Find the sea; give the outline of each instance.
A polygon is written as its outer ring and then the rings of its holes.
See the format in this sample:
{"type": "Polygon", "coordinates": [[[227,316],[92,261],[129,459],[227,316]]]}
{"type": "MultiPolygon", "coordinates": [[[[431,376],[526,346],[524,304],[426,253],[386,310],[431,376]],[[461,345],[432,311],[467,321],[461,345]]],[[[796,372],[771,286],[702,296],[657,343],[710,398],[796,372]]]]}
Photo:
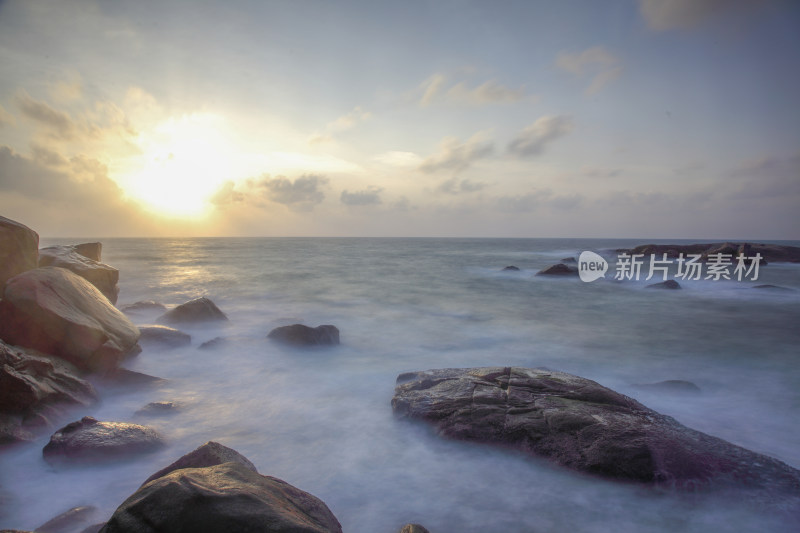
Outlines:
{"type": "MultiPolygon", "coordinates": [[[[166,438],[167,446],[155,453],[101,465],[51,466],[41,458],[51,430],[31,443],[0,452],[0,527],[32,530],[70,507],[96,506],[93,522],[102,522],[153,473],[209,440],[217,441],[247,456],[262,474],[278,477],[324,500],[348,533],[394,533],[405,523],[421,523],[433,533],[504,532],[691,532],[798,531],[790,516],[750,503],[747,488],[724,498],[616,482],[580,474],[542,459],[487,445],[443,439],[424,423],[394,417],[390,404],[399,373],[437,368],[489,366],[547,367],[595,380],[689,426],[800,468],[800,264],[773,263],[760,266],[757,279],[706,279],[681,281],[682,290],[651,290],[646,286],[661,279],[615,279],[615,250],[649,242],[613,239],[266,238],[103,239],[103,262],[120,269],[118,306],[151,299],[170,307],[205,295],[231,319],[227,322],[180,327],[193,338],[190,346],[169,350],[147,348],[124,364],[127,368],[164,379],[159,384],[135,388],[97,384],[101,400],[97,405],[71,409],[54,429],[84,416],[152,425],[166,438]],[[280,346],[266,337],[273,328],[294,323],[336,325],[340,331],[340,346],[305,350],[280,346]],[[576,277],[535,276],[538,270],[584,251],[595,251],[612,262],[605,276],[590,283],[576,277]],[[673,393],[637,386],[666,380],[687,380],[699,386],[700,393],[673,393]],[[146,403],[172,401],[177,407],[159,416],[136,414],[146,403]],[[201,350],[197,346],[219,336],[229,340],[217,349],[201,350]],[[753,288],[764,283],[794,290],[753,288]]],[[[159,312],[130,315],[136,325],[153,324],[159,312]]],[[[42,246],[98,239],[42,239],[42,246]]]]}

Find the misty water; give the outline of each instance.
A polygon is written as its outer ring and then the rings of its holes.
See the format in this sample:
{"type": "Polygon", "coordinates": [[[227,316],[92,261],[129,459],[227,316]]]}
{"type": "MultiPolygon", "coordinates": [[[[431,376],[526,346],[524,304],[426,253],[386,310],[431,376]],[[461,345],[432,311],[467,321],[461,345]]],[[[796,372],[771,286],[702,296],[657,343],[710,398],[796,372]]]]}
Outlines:
{"type": "MultiPolygon", "coordinates": [[[[94,466],[50,467],[40,453],[50,435],[0,454],[0,527],[32,529],[61,512],[81,504],[99,507],[95,522],[101,522],[151,474],[208,440],[215,440],[246,455],[263,474],[275,476],[317,496],[329,506],[347,533],[391,533],[407,522],[420,522],[434,533],[504,531],[562,532],[788,531],[792,518],[749,503],[747,490],[728,495],[682,494],[588,477],[537,459],[485,445],[444,440],[423,424],[395,419],[390,403],[398,373],[429,368],[510,365],[561,370],[598,381],[690,426],[800,468],[800,327],[800,264],[770,264],[761,268],[759,281],[687,281],[681,291],[645,290],[646,282],[599,280],[594,283],[534,276],[539,269],[584,250],[603,250],[642,243],[633,241],[511,239],[223,239],[105,239],[102,260],[120,269],[120,305],[150,298],[170,306],[201,296],[209,297],[231,318],[229,323],[180,328],[192,335],[192,346],[168,351],[146,349],[125,366],[167,380],[160,385],[134,389],[99,388],[101,403],[72,411],[59,425],[84,416],[152,425],[168,439],[166,449],[128,461],[94,466]],[[328,349],[299,350],[282,347],[265,338],[273,327],[294,323],[337,325],[342,345],[328,349]],[[703,390],[700,394],[673,394],[640,390],[633,385],[671,379],[691,380],[703,390]],[[174,401],[180,408],[162,416],[135,415],[136,411],[153,401],[174,401]],[[231,341],[216,350],[197,350],[198,345],[220,335],[231,341]],[[794,291],[753,290],[761,283],[792,287],[794,291]],[[506,265],[517,265],[521,272],[500,272],[506,265]]],[[[153,323],[156,313],[132,316],[138,325],[153,323]]]]}

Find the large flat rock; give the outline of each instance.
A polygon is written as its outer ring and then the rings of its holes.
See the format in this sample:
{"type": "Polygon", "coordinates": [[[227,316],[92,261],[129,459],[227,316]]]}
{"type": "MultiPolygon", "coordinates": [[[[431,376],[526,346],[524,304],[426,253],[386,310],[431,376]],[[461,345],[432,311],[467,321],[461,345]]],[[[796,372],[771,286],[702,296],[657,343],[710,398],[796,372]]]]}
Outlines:
{"type": "Polygon", "coordinates": [[[88,416],[78,421],[68,424],[54,433],[43,451],[44,458],[50,462],[91,462],[125,458],[155,451],[162,447],[165,443],[160,434],[150,427],[131,423],[100,421],[88,416]]]}
{"type": "Polygon", "coordinates": [[[100,243],[86,243],[82,244],[46,247],[39,250],[39,267],[53,266],[65,268],[82,277],[97,287],[112,304],[116,303],[119,291],[117,284],[119,279],[119,271],[115,268],[101,262],[93,257],[100,258],[100,243]]]}
{"type": "Polygon", "coordinates": [[[38,264],[38,247],[39,237],[37,233],[26,226],[10,219],[0,216],[0,291],[5,284],[7,280],[25,271],[36,268],[38,264]]]}

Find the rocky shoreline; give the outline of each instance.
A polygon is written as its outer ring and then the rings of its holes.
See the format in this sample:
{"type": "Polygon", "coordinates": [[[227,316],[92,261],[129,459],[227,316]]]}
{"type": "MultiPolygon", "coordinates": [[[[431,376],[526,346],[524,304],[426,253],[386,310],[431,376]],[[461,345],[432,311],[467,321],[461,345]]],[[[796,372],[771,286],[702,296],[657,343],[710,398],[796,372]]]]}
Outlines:
{"type": "MultiPolygon", "coordinates": [[[[164,351],[191,344],[191,337],[178,329],[182,324],[225,323],[229,317],[208,298],[198,298],[170,309],[157,302],[147,301],[117,308],[119,270],[101,262],[101,243],[87,243],[38,249],[38,234],[21,223],[0,218],[0,446],[23,446],[49,431],[52,435],[41,456],[50,463],[80,466],[110,461],[131,461],[165,446],[165,437],[148,426],[120,420],[98,420],[89,416],[73,417],[100,399],[92,382],[109,381],[137,386],[159,379],[124,369],[124,362],[150,346],[164,351]],[[154,323],[135,325],[131,318],[141,311],[160,313],[154,323]]],[[[771,506],[778,504],[793,513],[800,511],[800,472],[779,461],[694,430],[629,398],[585,378],[550,370],[509,367],[488,367],[411,372],[399,376],[391,406],[397,417],[427,421],[444,437],[492,444],[549,459],[555,464],[615,482],[632,482],[678,490],[708,491],[734,487],[771,506]]],[[[342,532],[341,525],[324,502],[282,480],[260,474],[254,464],[234,450],[213,442],[208,442],[152,475],[105,522],[86,525],[87,508],[76,508],[43,524],[37,531],[55,530],[49,523],[68,524],[57,531],[92,532],[153,531],[234,531],[238,530],[342,532]]],[[[313,327],[297,324],[275,328],[266,337],[292,350],[327,350],[340,343],[340,329],[328,324],[313,327]]],[[[761,253],[769,262],[800,262],[800,248],[747,244],[748,253],[761,253]]],[[[576,266],[561,264],[540,274],[575,277],[576,266]]],[[[144,407],[140,413],[162,413],[179,407],[169,401],[144,407]]],[[[203,344],[202,349],[221,349],[231,340],[221,337],[203,344]]],[[[703,245],[706,253],[719,253],[720,246],[742,248],[745,244],[703,245]]],[[[666,245],[665,253],[679,253],[695,248],[666,245]]],[[[403,532],[426,532],[420,524],[405,524],[403,532]]],[[[635,248],[636,253],[649,253],[661,244],[635,248]]]]}

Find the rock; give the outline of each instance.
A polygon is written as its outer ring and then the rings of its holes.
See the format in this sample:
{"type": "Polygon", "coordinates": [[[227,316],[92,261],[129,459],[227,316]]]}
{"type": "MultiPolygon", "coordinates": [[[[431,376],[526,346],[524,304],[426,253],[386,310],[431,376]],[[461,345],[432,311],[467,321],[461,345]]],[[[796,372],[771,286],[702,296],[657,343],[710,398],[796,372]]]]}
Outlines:
{"type": "Polygon", "coordinates": [[[652,390],[660,392],[686,394],[684,393],[695,394],[700,393],[701,389],[695,384],[689,381],[681,380],[666,380],[660,382],[644,384],[634,384],[635,387],[646,390],[652,390]]]}
{"type": "Polygon", "coordinates": [[[123,368],[119,368],[103,375],[100,381],[103,385],[123,388],[149,386],[158,384],[167,381],[162,378],[157,377],[123,368]]]}
{"type": "Polygon", "coordinates": [[[38,265],[38,248],[39,238],[38,234],[26,226],[4,217],[0,216],[0,289],[1,291],[7,280],[25,271],[35,269],[38,265]]]}
{"type": "Polygon", "coordinates": [[[142,485],[164,476],[176,470],[187,468],[201,468],[219,465],[225,463],[234,462],[242,465],[253,472],[257,472],[255,465],[242,455],[236,451],[232,449],[213,441],[209,441],[149,477],[142,485]]]}
{"type": "Polygon", "coordinates": [[[682,289],[679,283],[674,279],[670,279],[662,282],[651,284],[646,286],[646,288],[656,289],[660,289],[673,290],[682,289]]]}
{"type": "Polygon", "coordinates": [[[11,344],[22,346],[61,357],[85,371],[108,371],[117,367],[120,362],[135,345],[139,337],[139,330],[89,282],[66,269],[54,267],[44,267],[25,272],[8,280],[0,304],[0,338],[11,344]]]}
{"type": "Polygon", "coordinates": [[[763,285],[758,285],[751,287],[754,289],[764,290],[777,291],[792,291],[793,289],[786,287],[769,284],[761,284],[763,285]]]}
{"type": "Polygon", "coordinates": [[[179,330],[165,326],[157,325],[139,326],[140,335],[139,342],[142,346],[172,349],[192,344],[191,343],[191,336],[179,330]]]}
{"type": "Polygon", "coordinates": [[[96,261],[100,262],[102,253],[102,243],[98,242],[93,242],[91,243],[84,243],[73,245],[74,250],[81,255],[90,259],[96,261]]]}
{"type": "Polygon", "coordinates": [[[431,370],[400,375],[392,402],[393,409],[397,416],[424,420],[434,425],[441,435],[458,439],[501,444],[533,455],[546,457],[558,464],[603,477],[691,489],[709,486],[745,486],[759,490],[765,502],[781,497],[793,497],[795,505],[800,505],[800,472],[779,461],[683,426],[674,419],[647,408],[636,401],[584,378],[560,372],[510,367],[431,370]]]}
{"type": "Polygon", "coordinates": [[[226,345],[230,342],[228,338],[224,337],[216,337],[203,343],[198,346],[198,349],[205,350],[211,350],[218,349],[226,345]]]}
{"type": "Polygon", "coordinates": [[[685,256],[691,254],[701,255],[706,259],[709,254],[722,253],[730,253],[734,258],[742,253],[747,257],[753,257],[759,253],[762,258],[760,264],[765,265],[770,262],[787,262],[800,263],[800,247],[784,245],[757,243],[729,243],[671,244],[651,244],[641,245],[631,249],[618,249],[617,252],[632,254],[644,254],[647,260],[651,254],[655,254],[658,259],[665,252],[669,258],[677,258],[682,252],[685,256]]]}
{"type": "Polygon", "coordinates": [[[512,265],[511,266],[507,266],[502,269],[502,271],[510,271],[517,272],[521,270],[517,267],[512,265]]]}
{"type": "Polygon", "coordinates": [[[0,442],[10,442],[25,440],[27,436],[33,437],[32,429],[47,423],[49,417],[60,414],[59,407],[67,405],[80,405],[87,406],[98,400],[93,386],[77,376],[77,369],[70,364],[56,358],[9,346],[0,340],[0,413],[6,420],[5,424],[0,425],[0,442]]]}
{"type": "Polygon", "coordinates": [[[160,316],[156,321],[160,323],[188,323],[218,321],[228,321],[227,316],[208,298],[202,297],[190,301],[180,305],[160,316]]]}
{"type": "Polygon", "coordinates": [[[80,533],[99,533],[105,525],[105,521],[101,523],[95,524],[89,526],[82,530],[81,531],[80,533]]]}
{"type": "Polygon", "coordinates": [[[149,299],[144,301],[140,301],[122,306],[120,309],[123,313],[127,314],[152,311],[153,312],[159,311],[164,312],[167,308],[162,304],[149,299]]]}
{"type": "Polygon", "coordinates": [[[161,401],[157,402],[153,402],[149,403],[134,413],[136,415],[164,415],[175,411],[180,407],[175,402],[169,401],[161,401]]]}
{"type": "Polygon", "coordinates": [[[329,345],[339,345],[339,329],[332,325],[321,325],[314,328],[300,324],[294,324],[289,326],[284,326],[273,329],[268,335],[269,338],[279,342],[291,345],[298,346],[329,345]]]}
{"type": "Polygon", "coordinates": [[[119,271],[111,266],[101,263],[78,252],[79,247],[88,253],[92,252],[86,248],[100,243],[89,243],[84,245],[68,246],[57,246],[42,248],[39,252],[39,267],[46,267],[51,266],[65,268],[82,277],[97,287],[112,304],[116,303],[119,290],[117,285],[119,278],[119,271]]]}
{"type": "Polygon", "coordinates": [[[578,271],[577,267],[567,265],[562,263],[557,263],[559,264],[552,265],[541,270],[535,274],[538,276],[543,275],[566,276],[578,276],[578,271]]]}
{"type": "Polygon", "coordinates": [[[39,527],[35,528],[35,533],[71,533],[77,530],[80,526],[85,526],[96,513],[97,509],[92,506],[79,506],[71,509],[55,517],[39,527]]]}
{"type": "MultiPolygon", "coordinates": [[[[321,500],[279,479],[259,474],[248,460],[236,452],[215,443],[208,443],[185,457],[187,466],[169,467],[147,481],[117,509],[101,531],[105,533],[116,533],[138,531],[168,531],[172,533],[207,533],[229,531],[293,532],[302,533],[341,533],[342,529],[337,519],[321,500]],[[190,466],[196,464],[203,465],[206,452],[196,453],[204,449],[211,450],[211,466],[190,466]]],[[[183,458],[170,466],[181,463],[183,458]]]]}
{"type": "Polygon", "coordinates": [[[415,524],[407,524],[402,527],[399,531],[399,533],[430,533],[428,529],[419,524],[415,524]]]}
{"type": "Polygon", "coordinates": [[[50,440],[43,450],[43,456],[48,462],[61,461],[98,461],[124,458],[134,455],[149,453],[157,450],[165,444],[163,438],[151,427],[121,422],[102,422],[87,416],[78,421],[68,424],[52,435],[50,440]]]}
{"type": "Polygon", "coordinates": [[[577,263],[575,257],[565,257],[560,260],[561,263],[577,263]]]}

